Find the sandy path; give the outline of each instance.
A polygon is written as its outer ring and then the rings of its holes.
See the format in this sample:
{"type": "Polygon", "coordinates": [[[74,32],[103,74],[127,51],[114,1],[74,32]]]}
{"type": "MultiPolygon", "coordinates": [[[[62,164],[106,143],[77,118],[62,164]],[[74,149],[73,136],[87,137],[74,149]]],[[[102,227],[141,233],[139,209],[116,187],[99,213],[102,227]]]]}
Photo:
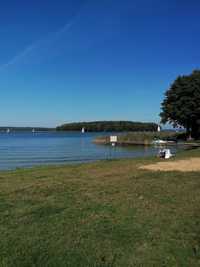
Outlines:
{"type": "Polygon", "coordinates": [[[150,170],[157,171],[181,171],[185,172],[194,171],[200,171],[200,158],[189,158],[191,159],[173,161],[167,162],[166,161],[160,162],[153,164],[141,166],[140,169],[150,170]]]}

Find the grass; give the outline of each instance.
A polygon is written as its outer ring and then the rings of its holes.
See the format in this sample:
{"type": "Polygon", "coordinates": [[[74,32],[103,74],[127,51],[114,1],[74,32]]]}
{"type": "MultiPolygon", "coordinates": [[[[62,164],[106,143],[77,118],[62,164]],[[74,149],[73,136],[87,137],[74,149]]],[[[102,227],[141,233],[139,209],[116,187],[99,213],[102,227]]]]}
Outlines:
{"type": "Polygon", "coordinates": [[[161,139],[165,140],[170,138],[174,138],[178,136],[179,133],[174,132],[170,131],[163,131],[161,132],[136,132],[128,133],[124,135],[119,136],[120,140],[123,141],[130,141],[134,140],[138,141],[142,140],[146,140],[151,142],[152,141],[155,139],[161,139]]]}
{"type": "MultiPolygon", "coordinates": [[[[138,166],[157,161],[157,159],[147,159],[103,161],[89,164],[53,167],[53,166],[4,172],[0,172],[0,266],[4,267],[43,266],[93,266],[97,267],[128,266],[200,266],[200,172],[187,173],[173,172],[154,172],[138,170],[138,166]]],[[[185,158],[193,156],[200,156],[200,150],[183,152],[178,158],[185,158]]]]}
{"type": "MultiPolygon", "coordinates": [[[[181,133],[178,133],[170,131],[164,131],[160,132],[132,132],[118,135],[118,143],[121,144],[152,144],[152,141],[157,139],[168,140],[176,140],[180,134],[181,133]]],[[[94,141],[95,143],[106,144],[110,143],[110,137],[108,136],[99,136],[101,137],[97,137],[94,141]]]]}

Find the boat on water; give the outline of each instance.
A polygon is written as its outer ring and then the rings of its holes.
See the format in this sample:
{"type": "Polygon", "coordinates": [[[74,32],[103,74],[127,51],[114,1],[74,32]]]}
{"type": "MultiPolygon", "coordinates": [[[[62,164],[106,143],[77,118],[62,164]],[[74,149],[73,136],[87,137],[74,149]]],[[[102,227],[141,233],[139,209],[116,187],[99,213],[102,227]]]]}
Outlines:
{"type": "Polygon", "coordinates": [[[158,125],[157,130],[157,132],[161,132],[161,127],[162,126],[158,125]]]}
{"type": "Polygon", "coordinates": [[[85,133],[85,128],[83,127],[81,131],[83,133],[85,133]]]}
{"type": "Polygon", "coordinates": [[[8,133],[10,133],[10,129],[9,128],[5,131],[8,133]]]}
{"type": "Polygon", "coordinates": [[[35,133],[35,129],[33,127],[32,132],[33,133],[35,133]]]}
{"type": "Polygon", "coordinates": [[[157,145],[167,144],[168,142],[167,141],[158,139],[159,140],[154,140],[152,143],[152,144],[157,145]]]}

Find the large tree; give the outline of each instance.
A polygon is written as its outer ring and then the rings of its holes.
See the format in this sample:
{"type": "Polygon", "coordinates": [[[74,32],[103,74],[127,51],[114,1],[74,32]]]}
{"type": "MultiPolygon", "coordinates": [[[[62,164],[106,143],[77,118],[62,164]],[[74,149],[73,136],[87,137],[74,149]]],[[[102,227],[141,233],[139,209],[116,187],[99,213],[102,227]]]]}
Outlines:
{"type": "Polygon", "coordinates": [[[185,76],[179,76],[174,82],[169,89],[166,91],[164,100],[162,103],[161,122],[164,123],[169,123],[174,125],[172,126],[180,126],[185,127],[189,136],[190,134],[194,138],[200,138],[200,70],[195,70],[191,75],[185,76]]]}

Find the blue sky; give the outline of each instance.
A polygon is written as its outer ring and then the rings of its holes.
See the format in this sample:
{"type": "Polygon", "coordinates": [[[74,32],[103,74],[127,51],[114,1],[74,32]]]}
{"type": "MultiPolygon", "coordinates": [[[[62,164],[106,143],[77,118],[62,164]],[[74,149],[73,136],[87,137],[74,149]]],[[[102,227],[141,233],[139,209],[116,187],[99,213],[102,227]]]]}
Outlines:
{"type": "Polygon", "coordinates": [[[0,47],[0,125],[31,126],[55,126],[69,121],[112,120],[159,121],[160,104],[165,91],[179,74],[188,74],[194,69],[199,68],[200,56],[200,0],[165,0],[161,1],[155,0],[88,0],[58,1],[45,0],[25,1],[10,0],[0,2],[0,34],[1,38],[0,47]]]}

